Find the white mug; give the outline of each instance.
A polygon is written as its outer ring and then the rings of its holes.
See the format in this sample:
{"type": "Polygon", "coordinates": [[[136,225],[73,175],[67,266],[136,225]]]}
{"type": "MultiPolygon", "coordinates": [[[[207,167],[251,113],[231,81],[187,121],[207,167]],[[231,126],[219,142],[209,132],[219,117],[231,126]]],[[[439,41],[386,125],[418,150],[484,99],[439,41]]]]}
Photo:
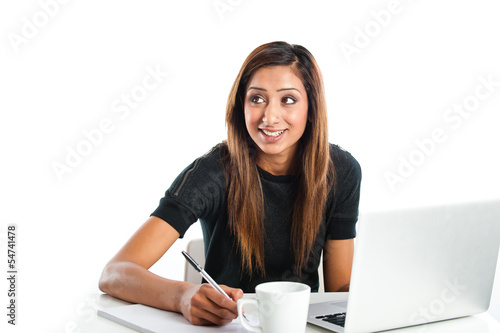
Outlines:
{"type": "Polygon", "coordinates": [[[304,333],[306,328],[310,296],[310,287],[305,284],[295,282],[277,281],[275,282],[268,282],[257,285],[255,291],[256,295],[256,299],[239,299],[237,303],[238,312],[241,324],[247,331],[258,333],[274,333],[278,332],[297,333],[304,333]],[[250,325],[243,317],[243,307],[245,304],[248,308],[253,305],[258,309],[259,325],[257,326],[250,325]]]}

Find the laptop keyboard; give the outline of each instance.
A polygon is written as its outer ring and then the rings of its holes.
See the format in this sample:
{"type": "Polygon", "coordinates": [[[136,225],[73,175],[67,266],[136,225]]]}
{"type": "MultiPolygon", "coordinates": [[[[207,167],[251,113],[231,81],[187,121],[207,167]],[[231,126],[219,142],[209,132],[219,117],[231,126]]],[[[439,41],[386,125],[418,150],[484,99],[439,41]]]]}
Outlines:
{"type": "Polygon", "coordinates": [[[339,326],[344,327],[345,324],[346,312],[341,312],[343,313],[338,313],[326,315],[317,316],[314,318],[318,319],[322,319],[322,320],[339,326]]]}

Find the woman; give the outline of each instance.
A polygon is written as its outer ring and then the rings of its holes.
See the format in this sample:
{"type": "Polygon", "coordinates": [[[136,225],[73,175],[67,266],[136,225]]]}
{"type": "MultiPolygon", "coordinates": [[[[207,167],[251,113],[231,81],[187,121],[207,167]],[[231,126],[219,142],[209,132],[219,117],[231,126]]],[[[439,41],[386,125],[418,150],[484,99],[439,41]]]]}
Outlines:
{"type": "Polygon", "coordinates": [[[347,291],[349,286],[359,199],[361,172],[358,162],[347,152],[328,142],[327,117],[321,73],[313,57],[303,46],[274,42],[257,47],[246,59],[232,87],[226,108],[227,140],[187,167],[172,184],[149,219],[105,267],[99,282],[101,291],[122,299],[182,313],[188,320],[197,325],[225,324],[237,317],[236,302],[246,292],[253,292],[258,283],[275,280],[292,280],[309,284],[313,291],[318,289],[318,265],[323,250],[325,291],[347,291]],[[204,236],[206,258],[205,269],[233,300],[227,299],[207,284],[197,285],[165,279],[152,273],[148,270],[193,223],[200,219],[204,236]]]}

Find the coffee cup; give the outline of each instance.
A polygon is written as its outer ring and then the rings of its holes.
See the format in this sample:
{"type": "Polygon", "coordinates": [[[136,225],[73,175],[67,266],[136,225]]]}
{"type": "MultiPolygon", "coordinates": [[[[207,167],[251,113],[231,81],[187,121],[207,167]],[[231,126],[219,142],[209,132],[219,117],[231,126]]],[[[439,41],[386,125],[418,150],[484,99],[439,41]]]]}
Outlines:
{"type": "Polygon", "coordinates": [[[255,289],[256,299],[239,299],[237,303],[238,312],[241,324],[247,331],[258,333],[274,333],[278,332],[297,333],[304,333],[306,328],[310,296],[310,287],[302,283],[283,281],[260,283],[255,289]],[[249,323],[243,316],[243,309],[244,305],[248,311],[253,307],[258,310],[259,324],[254,326],[249,323]]]}

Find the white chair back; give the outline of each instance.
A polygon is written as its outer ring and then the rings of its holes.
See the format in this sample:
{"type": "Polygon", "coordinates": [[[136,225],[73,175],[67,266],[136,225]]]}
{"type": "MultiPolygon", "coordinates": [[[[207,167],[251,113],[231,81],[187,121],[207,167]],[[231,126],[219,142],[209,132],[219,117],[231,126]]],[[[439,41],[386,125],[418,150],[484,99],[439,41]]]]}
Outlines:
{"type": "MultiPolygon", "coordinates": [[[[204,245],[203,239],[193,239],[188,243],[186,251],[200,266],[204,267],[205,262],[204,245]]],[[[184,277],[184,281],[196,284],[200,284],[202,280],[200,273],[198,272],[186,261],[185,264],[184,277]]]]}

